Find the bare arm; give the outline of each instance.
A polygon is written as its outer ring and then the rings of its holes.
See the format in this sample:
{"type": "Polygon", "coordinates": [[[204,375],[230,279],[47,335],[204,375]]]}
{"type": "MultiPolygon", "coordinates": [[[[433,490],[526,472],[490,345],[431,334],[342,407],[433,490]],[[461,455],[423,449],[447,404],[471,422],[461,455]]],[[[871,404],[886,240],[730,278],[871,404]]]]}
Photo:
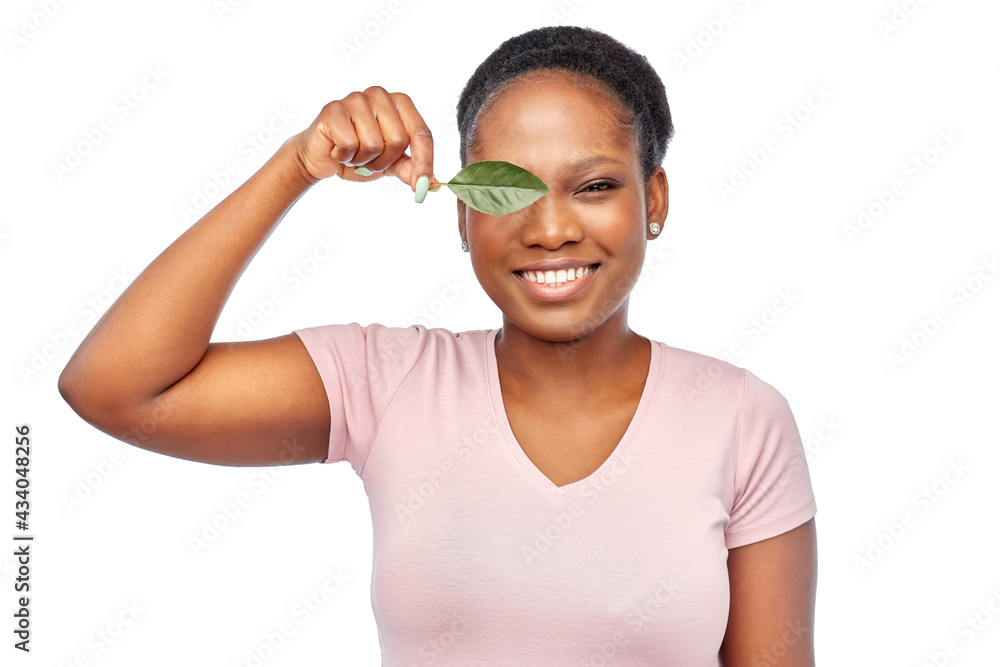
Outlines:
{"type": "Polygon", "coordinates": [[[330,429],[330,416],[324,387],[308,353],[294,334],[263,341],[223,344],[208,343],[220,313],[239,277],[290,207],[318,180],[335,175],[350,181],[373,180],[389,173],[414,186],[419,175],[432,175],[432,143],[429,131],[407,96],[375,87],[326,105],[308,130],[287,140],[259,171],[171,244],[131,284],[84,339],[59,378],[60,393],[79,415],[99,429],[143,448],[181,458],[228,465],[265,465],[315,462],[325,459],[330,429]],[[355,175],[354,166],[362,164],[377,173],[369,178],[355,175]],[[412,145],[413,159],[403,152],[412,145]]]}
{"type": "Polygon", "coordinates": [[[772,538],[730,550],[728,563],[731,594],[729,621],[720,653],[721,665],[754,667],[761,665],[792,667],[815,667],[813,631],[817,576],[817,554],[815,520],[811,520],[797,528],[772,538]]]}

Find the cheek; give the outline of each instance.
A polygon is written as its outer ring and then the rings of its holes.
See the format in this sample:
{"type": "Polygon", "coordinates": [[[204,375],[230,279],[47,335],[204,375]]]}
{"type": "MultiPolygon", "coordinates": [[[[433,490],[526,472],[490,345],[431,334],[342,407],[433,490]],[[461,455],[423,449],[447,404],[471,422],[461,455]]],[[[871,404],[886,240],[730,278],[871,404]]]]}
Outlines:
{"type": "Polygon", "coordinates": [[[484,222],[481,214],[470,211],[467,215],[467,233],[469,241],[474,253],[481,256],[490,252],[493,241],[489,232],[484,226],[484,222]]]}
{"type": "Polygon", "coordinates": [[[477,212],[469,212],[467,216],[467,232],[470,243],[476,253],[485,261],[510,250],[517,237],[516,223],[501,216],[494,216],[477,212]]]}
{"type": "Polygon", "coordinates": [[[640,198],[623,194],[603,204],[588,207],[585,214],[593,231],[604,237],[617,238],[619,243],[626,242],[634,236],[641,241],[644,236],[646,213],[644,201],[640,198]]]}
{"type": "Polygon", "coordinates": [[[500,238],[497,232],[495,217],[478,213],[469,217],[467,231],[471,252],[473,268],[481,284],[496,280],[497,263],[509,252],[509,239],[500,238]]]}

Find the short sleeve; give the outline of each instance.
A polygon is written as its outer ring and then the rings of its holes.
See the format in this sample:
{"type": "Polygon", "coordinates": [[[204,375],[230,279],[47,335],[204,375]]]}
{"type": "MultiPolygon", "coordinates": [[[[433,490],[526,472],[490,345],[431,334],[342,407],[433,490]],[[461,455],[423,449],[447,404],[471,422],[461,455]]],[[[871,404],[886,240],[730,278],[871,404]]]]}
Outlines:
{"type": "Polygon", "coordinates": [[[730,515],[730,522],[725,534],[726,546],[730,549],[777,536],[806,522],[816,514],[815,500],[800,434],[787,400],[773,387],[745,369],[744,384],[735,472],[734,502],[730,515]]]}
{"type": "Polygon", "coordinates": [[[325,388],[330,408],[331,423],[328,456],[322,463],[331,463],[348,460],[356,473],[360,475],[376,438],[380,422],[397,389],[418,360],[427,337],[427,329],[418,324],[406,328],[388,327],[375,323],[365,326],[352,323],[321,326],[295,330],[312,358],[325,388]]]}

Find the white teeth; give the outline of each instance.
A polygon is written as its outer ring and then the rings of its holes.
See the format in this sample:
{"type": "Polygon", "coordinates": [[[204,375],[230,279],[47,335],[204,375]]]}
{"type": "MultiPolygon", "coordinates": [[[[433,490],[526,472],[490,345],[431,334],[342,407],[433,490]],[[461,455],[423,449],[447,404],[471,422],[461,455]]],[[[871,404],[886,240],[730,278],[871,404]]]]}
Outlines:
{"type": "Polygon", "coordinates": [[[556,287],[561,286],[563,283],[568,282],[581,278],[594,270],[595,266],[587,266],[574,269],[562,269],[554,271],[550,270],[545,272],[537,271],[519,272],[524,278],[532,282],[550,285],[556,287]]]}

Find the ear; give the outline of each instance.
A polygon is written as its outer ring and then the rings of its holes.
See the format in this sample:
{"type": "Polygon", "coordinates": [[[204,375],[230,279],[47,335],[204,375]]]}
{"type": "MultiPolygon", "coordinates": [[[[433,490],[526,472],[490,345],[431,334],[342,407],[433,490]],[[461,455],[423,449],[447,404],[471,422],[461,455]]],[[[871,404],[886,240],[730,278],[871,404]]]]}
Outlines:
{"type": "Polygon", "coordinates": [[[458,220],[458,227],[461,240],[467,240],[466,229],[466,212],[467,214],[466,204],[460,199],[456,197],[458,220]]]}
{"type": "Polygon", "coordinates": [[[667,215],[669,206],[669,189],[665,171],[662,166],[658,166],[647,183],[646,190],[647,235],[650,239],[655,238],[661,234],[654,235],[648,232],[648,224],[654,222],[658,223],[662,230],[664,221],[667,215]]]}

